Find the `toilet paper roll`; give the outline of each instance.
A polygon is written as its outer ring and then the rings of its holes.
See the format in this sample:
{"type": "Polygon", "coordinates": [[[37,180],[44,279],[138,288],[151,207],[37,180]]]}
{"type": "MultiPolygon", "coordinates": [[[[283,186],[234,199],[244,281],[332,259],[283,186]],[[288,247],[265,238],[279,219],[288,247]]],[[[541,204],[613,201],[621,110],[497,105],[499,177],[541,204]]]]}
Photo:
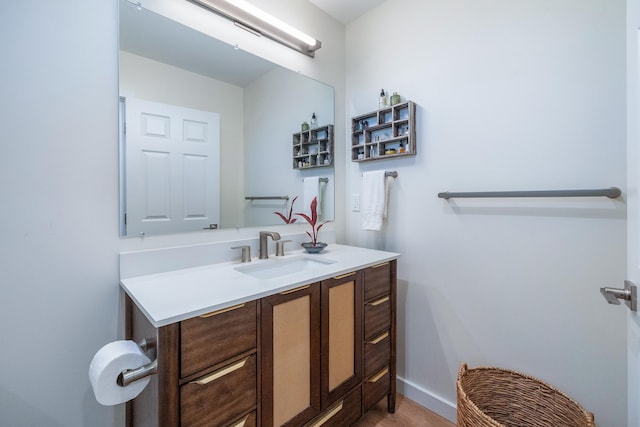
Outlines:
{"type": "Polygon", "coordinates": [[[89,378],[97,401],[102,405],[109,406],[126,402],[136,397],[150,381],[149,377],[138,380],[124,387],[117,385],[118,375],[125,370],[138,368],[146,364],[150,363],[150,359],[146,356],[135,342],[128,340],[109,342],[95,354],[90,364],[89,371],[89,378]]]}

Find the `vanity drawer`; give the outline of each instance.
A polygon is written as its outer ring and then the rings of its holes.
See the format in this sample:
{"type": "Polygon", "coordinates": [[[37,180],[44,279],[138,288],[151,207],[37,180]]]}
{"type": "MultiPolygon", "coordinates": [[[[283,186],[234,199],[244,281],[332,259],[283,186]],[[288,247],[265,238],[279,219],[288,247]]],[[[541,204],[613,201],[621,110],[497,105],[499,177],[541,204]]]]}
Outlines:
{"type": "Polygon", "coordinates": [[[363,384],[363,410],[366,412],[372,407],[376,405],[379,401],[390,393],[390,376],[389,367],[387,366],[382,369],[374,375],[368,378],[363,384]]]}
{"type": "Polygon", "coordinates": [[[389,330],[384,332],[365,341],[364,346],[364,377],[366,378],[373,375],[388,365],[390,361],[391,348],[390,344],[391,342],[389,330]]]}
{"type": "Polygon", "coordinates": [[[386,329],[389,329],[391,324],[391,295],[384,295],[380,297],[365,303],[364,310],[364,325],[365,339],[368,340],[374,335],[380,333],[386,329]]]}
{"type": "Polygon", "coordinates": [[[180,331],[181,366],[181,377],[183,378],[252,349],[257,346],[256,300],[239,305],[220,310],[190,319],[181,322],[180,331]]]}
{"type": "Polygon", "coordinates": [[[370,267],[364,270],[364,299],[368,300],[379,295],[390,293],[391,284],[390,277],[390,262],[385,263],[370,267]]]}
{"type": "Polygon", "coordinates": [[[321,414],[304,426],[306,427],[336,427],[349,426],[361,417],[361,388],[359,386],[332,405],[321,414]]]}
{"type": "Polygon", "coordinates": [[[241,359],[183,385],[180,390],[180,414],[182,427],[217,426],[226,425],[234,420],[238,421],[241,416],[255,409],[257,400],[256,385],[256,356],[254,355],[241,359]]]}

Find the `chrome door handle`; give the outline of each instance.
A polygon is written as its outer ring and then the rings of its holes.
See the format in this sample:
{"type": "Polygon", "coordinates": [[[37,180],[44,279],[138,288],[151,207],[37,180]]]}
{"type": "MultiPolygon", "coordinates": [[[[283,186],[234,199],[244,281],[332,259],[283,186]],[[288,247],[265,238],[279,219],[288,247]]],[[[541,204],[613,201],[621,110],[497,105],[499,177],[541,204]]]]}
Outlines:
{"type": "Polygon", "coordinates": [[[621,300],[623,300],[629,309],[633,311],[637,311],[637,287],[631,282],[625,279],[625,286],[623,289],[606,287],[600,288],[600,291],[609,304],[619,305],[621,300]]]}

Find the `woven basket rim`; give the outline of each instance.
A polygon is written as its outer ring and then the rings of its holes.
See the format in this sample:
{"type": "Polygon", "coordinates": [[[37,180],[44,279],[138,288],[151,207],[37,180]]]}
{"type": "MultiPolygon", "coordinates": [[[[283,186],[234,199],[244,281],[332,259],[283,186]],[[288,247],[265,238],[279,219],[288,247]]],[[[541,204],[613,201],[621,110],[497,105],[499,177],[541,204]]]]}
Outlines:
{"type": "Polygon", "coordinates": [[[476,404],[473,400],[469,398],[461,383],[463,376],[469,372],[474,371],[499,371],[499,372],[512,374],[534,382],[543,386],[562,396],[576,406],[584,415],[586,420],[590,426],[595,426],[595,421],[593,413],[589,412],[575,400],[555,387],[540,379],[524,373],[515,370],[490,366],[480,366],[469,369],[467,363],[462,363],[460,366],[456,383],[456,387],[462,398],[476,411],[492,423],[497,427],[503,427],[503,424],[496,421],[484,413],[476,404]]]}

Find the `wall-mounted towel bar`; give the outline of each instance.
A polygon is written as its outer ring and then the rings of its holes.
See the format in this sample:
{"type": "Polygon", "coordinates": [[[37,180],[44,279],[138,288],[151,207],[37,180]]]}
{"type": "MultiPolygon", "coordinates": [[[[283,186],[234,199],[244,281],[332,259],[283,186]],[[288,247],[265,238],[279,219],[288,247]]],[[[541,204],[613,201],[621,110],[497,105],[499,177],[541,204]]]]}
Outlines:
{"type": "Polygon", "coordinates": [[[478,192],[444,192],[438,193],[438,197],[446,199],[455,198],[495,198],[518,197],[599,197],[618,198],[621,194],[621,190],[617,186],[604,189],[566,190],[553,190],[531,191],[500,191],[478,192]]]}
{"type": "Polygon", "coordinates": [[[289,200],[289,196],[245,196],[245,200],[289,200]]]}
{"type": "Polygon", "coordinates": [[[329,182],[329,178],[325,177],[320,177],[318,182],[327,183],[329,182]]]}
{"type": "Polygon", "coordinates": [[[397,178],[398,174],[397,171],[386,171],[385,174],[386,178],[387,177],[397,178]]]}

